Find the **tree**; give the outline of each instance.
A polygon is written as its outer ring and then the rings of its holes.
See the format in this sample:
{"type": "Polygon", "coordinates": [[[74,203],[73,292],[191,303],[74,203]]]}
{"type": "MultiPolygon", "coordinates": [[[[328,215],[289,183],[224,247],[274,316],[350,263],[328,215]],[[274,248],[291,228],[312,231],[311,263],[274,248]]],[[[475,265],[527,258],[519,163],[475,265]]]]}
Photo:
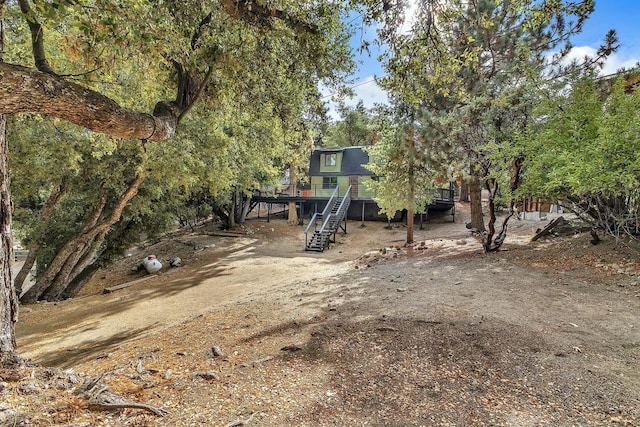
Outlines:
{"type": "Polygon", "coordinates": [[[335,122],[329,124],[322,138],[322,146],[327,147],[367,146],[373,144],[374,134],[372,127],[372,114],[364,106],[363,102],[360,100],[356,106],[352,107],[345,105],[341,105],[336,109],[341,118],[335,122]]]}
{"type": "Polygon", "coordinates": [[[517,194],[521,197],[539,197],[552,200],[558,200],[567,208],[577,213],[596,227],[617,238],[627,237],[636,238],[640,235],[639,229],[640,197],[638,190],[640,182],[640,162],[637,155],[637,142],[640,135],[640,92],[626,84],[625,77],[633,77],[633,73],[622,74],[612,85],[597,78],[593,72],[576,77],[560,88],[549,88],[550,93],[535,111],[539,126],[523,134],[519,140],[518,149],[524,154],[523,183],[517,194]]]}
{"type": "MultiPolygon", "coordinates": [[[[15,325],[18,315],[18,301],[12,281],[12,272],[13,246],[11,230],[11,210],[10,181],[8,163],[7,118],[5,114],[0,113],[0,228],[1,232],[0,239],[0,350],[0,366],[7,366],[17,362],[15,331],[15,325]]],[[[0,62],[2,62],[5,52],[3,19],[5,0],[0,0],[0,62]]]]}
{"type": "MultiPolygon", "coordinates": [[[[234,79],[243,62],[251,63],[251,59],[234,53],[248,42],[252,45],[263,43],[264,51],[269,51],[269,44],[283,42],[289,55],[278,58],[284,62],[300,64],[308,77],[305,81],[338,77],[350,62],[339,22],[340,10],[331,5],[315,2],[285,2],[282,9],[267,7],[256,1],[221,0],[211,4],[190,1],[166,4],[160,7],[135,0],[113,3],[97,0],[88,7],[82,2],[55,1],[34,3],[32,8],[28,0],[19,0],[19,11],[14,4],[1,0],[0,5],[0,20],[24,18],[32,37],[34,69],[0,60],[0,142],[6,148],[6,114],[33,112],[65,120],[89,130],[121,138],[149,141],[165,141],[175,136],[178,126],[198,99],[206,97],[215,102],[216,89],[230,82],[240,83],[249,89],[246,80],[234,79]],[[109,78],[112,65],[129,52],[138,52],[162,71],[166,81],[175,81],[176,95],[172,101],[158,101],[150,114],[123,107],[106,92],[99,92],[88,77],[91,73],[82,72],[81,84],[71,81],[70,76],[56,70],[56,63],[50,64],[46,54],[45,35],[54,29],[59,30],[68,54],[83,59],[82,64],[95,70],[94,75],[109,78]]],[[[12,285],[9,261],[11,257],[9,183],[6,149],[2,153],[3,174],[1,183],[3,236],[2,255],[2,305],[0,309],[0,359],[3,364],[15,356],[14,326],[17,319],[16,296],[12,285]]],[[[137,176],[129,190],[122,193],[123,199],[136,190],[137,176]]],[[[59,65],[68,67],[77,61],[63,61],[59,65]]],[[[103,232],[97,229],[90,232],[95,238],[103,232]]],[[[2,27],[2,52],[6,52],[2,27]]]]}
{"type": "MultiPolygon", "coordinates": [[[[527,91],[532,81],[556,78],[564,73],[566,68],[557,66],[570,47],[568,39],[579,31],[595,5],[591,0],[576,2],[519,0],[509,1],[484,0],[476,1],[454,0],[446,1],[433,0],[419,3],[418,11],[409,30],[401,27],[403,15],[396,9],[370,3],[371,17],[383,20],[385,24],[379,32],[382,41],[389,45],[385,66],[389,77],[382,80],[382,85],[395,96],[418,109],[429,110],[431,116],[438,116],[431,133],[443,152],[450,151],[450,158],[458,157],[460,165],[466,165],[469,181],[472,227],[478,231],[486,252],[495,250],[502,244],[506,231],[506,221],[502,232],[494,239],[495,210],[494,201],[500,191],[502,173],[491,160],[491,146],[513,145],[514,137],[513,130],[530,124],[532,103],[527,91]],[[489,192],[489,226],[487,230],[482,212],[481,192],[483,185],[489,192]],[[548,60],[548,56],[563,43],[568,43],[548,60]]],[[[615,49],[615,34],[611,32],[595,63],[615,49]]],[[[511,161],[513,166],[521,165],[521,159],[516,158],[511,161]]],[[[517,178],[512,185],[518,186],[517,178]]]]}
{"type": "Polygon", "coordinates": [[[433,188],[432,184],[435,173],[427,160],[429,143],[418,131],[416,114],[411,107],[407,107],[403,115],[395,115],[391,112],[381,115],[378,134],[378,142],[367,150],[371,159],[366,167],[374,173],[377,179],[366,183],[377,195],[373,198],[386,216],[391,219],[398,211],[407,209],[407,223],[406,244],[412,244],[414,240],[414,214],[422,211],[431,200],[433,196],[433,188]]]}

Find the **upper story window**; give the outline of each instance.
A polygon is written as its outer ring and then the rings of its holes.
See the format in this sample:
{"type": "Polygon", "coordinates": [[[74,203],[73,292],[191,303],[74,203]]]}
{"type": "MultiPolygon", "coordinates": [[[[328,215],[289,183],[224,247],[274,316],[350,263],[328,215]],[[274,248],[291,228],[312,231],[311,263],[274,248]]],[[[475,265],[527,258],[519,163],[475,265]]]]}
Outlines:
{"type": "Polygon", "coordinates": [[[337,154],[335,153],[331,153],[329,154],[325,154],[325,166],[336,166],[337,164],[337,154]]]}

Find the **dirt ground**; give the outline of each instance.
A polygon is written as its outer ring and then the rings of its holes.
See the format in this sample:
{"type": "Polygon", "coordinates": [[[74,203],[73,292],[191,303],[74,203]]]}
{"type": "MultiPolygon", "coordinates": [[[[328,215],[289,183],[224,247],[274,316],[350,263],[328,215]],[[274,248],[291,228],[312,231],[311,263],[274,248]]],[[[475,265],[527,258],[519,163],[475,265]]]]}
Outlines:
{"type": "Polygon", "coordinates": [[[463,225],[468,216],[462,204],[453,224],[449,217],[427,223],[425,230],[416,230],[416,247],[403,248],[405,229],[401,226],[388,230],[383,223],[348,222],[348,235],[338,234],[335,246],[322,253],[305,252],[302,228],[277,220],[256,219],[246,223],[242,237],[217,237],[211,227],[175,234],[155,244],[138,249],[104,272],[75,300],[21,307],[17,341],[22,354],[51,369],[25,368],[17,372],[0,371],[0,424],[32,426],[241,426],[640,426],[640,266],[638,252],[607,239],[595,247],[588,236],[565,227],[560,235],[530,243],[533,232],[545,223],[514,220],[503,251],[487,256],[463,225]],[[77,393],[80,375],[97,376],[118,396],[168,411],[164,418],[134,407],[99,412],[77,393]],[[130,270],[151,252],[165,262],[179,255],[184,264],[122,290],[103,295],[104,288],[144,277],[130,270]]]}

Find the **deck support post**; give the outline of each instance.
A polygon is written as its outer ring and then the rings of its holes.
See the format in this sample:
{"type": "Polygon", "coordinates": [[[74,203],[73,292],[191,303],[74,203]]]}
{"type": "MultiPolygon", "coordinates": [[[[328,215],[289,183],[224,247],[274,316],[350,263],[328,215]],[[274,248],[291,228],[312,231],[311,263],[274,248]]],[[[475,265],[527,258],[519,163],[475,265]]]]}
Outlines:
{"type": "Polygon", "coordinates": [[[303,209],[304,203],[303,201],[300,201],[299,204],[298,224],[299,225],[304,225],[303,217],[304,207],[303,209]]]}
{"type": "Polygon", "coordinates": [[[267,216],[267,221],[269,224],[270,220],[270,216],[272,207],[272,204],[270,203],[268,203],[267,216]]]}

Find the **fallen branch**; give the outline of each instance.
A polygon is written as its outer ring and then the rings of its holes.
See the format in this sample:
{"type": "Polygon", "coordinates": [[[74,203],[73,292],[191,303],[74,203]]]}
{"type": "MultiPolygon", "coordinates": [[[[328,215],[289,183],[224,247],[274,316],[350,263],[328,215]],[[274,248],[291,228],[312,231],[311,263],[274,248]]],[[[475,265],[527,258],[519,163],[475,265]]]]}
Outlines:
{"type": "Polygon", "coordinates": [[[100,398],[89,402],[88,406],[90,410],[106,410],[123,409],[128,408],[145,410],[157,416],[162,417],[168,414],[169,412],[161,408],[157,408],[149,405],[138,403],[130,402],[118,396],[108,393],[110,394],[100,396],[100,398]]]}
{"type": "Polygon", "coordinates": [[[123,289],[134,285],[150,279],[157,276],[157,274],[154,274],[135,280],[122,284],[106,288],[103,290],[103,294],[107,294],[113,292],[117,290],[123,289]]]}
{"type": "Polygon", "coordinates": [[[532,237],[531,242],[533,242],[544,236],[548,234],[558,225],[563,223],[565,219],[561,216],[554,220],[549,223],[546,227],[539,231],[532,237]]]}
{"type": "Polygon", "coordinates": [[[167,410],[140,403],[131,402],[122,397],[116,395],[110,392],[108,386],[101,382],[101,380],[104,374],[85,379],[84,383],[76,390],[76,394],[82,394],[83,397],[88,400],[88,408],[91,410],[109,410],[129,408],[145,410],[157,416],[162,417],[168,414],[167,410]]]}

